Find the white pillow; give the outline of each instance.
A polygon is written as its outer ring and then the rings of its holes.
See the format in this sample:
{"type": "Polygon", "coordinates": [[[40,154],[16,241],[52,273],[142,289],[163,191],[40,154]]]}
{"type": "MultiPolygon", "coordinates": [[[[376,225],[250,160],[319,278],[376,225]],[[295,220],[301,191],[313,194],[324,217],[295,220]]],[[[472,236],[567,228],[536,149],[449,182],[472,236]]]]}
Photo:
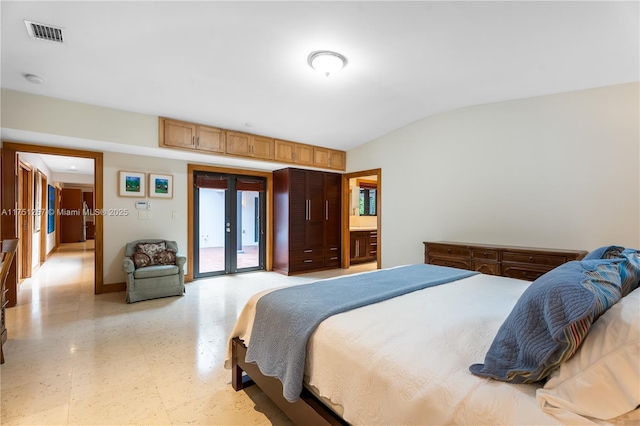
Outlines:
{"type": "Polygon", "coordinates": [[[542,410],[562,418],[571,418],[568,412],[599,419],[606,420],[614,418],[633,410],[640,404],[640,288],[630,293],[604,313],[592,326],[582,345],[573,357],[561,365],[550,377],[543,388],[537,390],[537,399],[542,410]]]}

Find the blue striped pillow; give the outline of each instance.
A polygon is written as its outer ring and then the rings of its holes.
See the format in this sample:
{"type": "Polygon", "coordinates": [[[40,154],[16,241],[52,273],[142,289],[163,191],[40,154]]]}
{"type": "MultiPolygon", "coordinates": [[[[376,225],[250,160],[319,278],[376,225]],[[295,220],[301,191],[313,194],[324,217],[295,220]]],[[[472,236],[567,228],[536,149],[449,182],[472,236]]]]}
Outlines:
{"type": "Polygon", "coordinates": [[[625,296],[640,286],[640,250],[628,248],[624,248],[619,246],[603,246],[589,253],[583,260],[594,259],[623,259],[620,268],[620,273],[622,284],[622,296],[625,296]]]}
{"type": "Polygon", "coordinates": [[[620,259],[607,260],[597,259],[593,260],[568,262],[545,274],[532,283],[522,295],[505,321],[500,328],[485,357],[484,364],[475,364],[468,367],[473,374],[513,383],[530,383],[542,380],[574,354],[584,339],[594,321],[621,298],[620,259]]]}

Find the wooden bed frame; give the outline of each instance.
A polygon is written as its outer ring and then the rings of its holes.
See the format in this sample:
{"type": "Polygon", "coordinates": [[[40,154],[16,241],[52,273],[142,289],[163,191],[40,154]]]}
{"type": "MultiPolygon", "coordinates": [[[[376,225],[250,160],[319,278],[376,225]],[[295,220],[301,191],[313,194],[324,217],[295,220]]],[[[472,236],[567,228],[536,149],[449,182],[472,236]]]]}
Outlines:
{"type": "Polygon", "coordinates": [[[263,375],[255,363],[249,363],[245,361],[247,348],[239,338],[232,338],[232,385],[234,390],[238,391],[254,384],[258,385],[263,392],[297,425],[312,425],[335,426],[348,424],[324,404],[305,387],[300,397],[296,402],[292,403],[286,400],[283,395],[283,388],[281,382],[276,378],[263,375]]]}

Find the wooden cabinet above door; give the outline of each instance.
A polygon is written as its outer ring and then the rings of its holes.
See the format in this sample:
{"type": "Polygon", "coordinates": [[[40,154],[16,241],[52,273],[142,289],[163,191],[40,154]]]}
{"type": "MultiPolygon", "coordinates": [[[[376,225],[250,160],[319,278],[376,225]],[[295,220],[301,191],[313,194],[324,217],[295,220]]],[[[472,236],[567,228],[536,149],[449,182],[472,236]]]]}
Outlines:
{"type": "Polygon", "coordinates": [[[293,164],[313,166],[313,146],[292,142],[280,140],[275,140],[275,160],[293,164]]]}
{"type": "Polygon", "coordinates": [[[345,170],[346,164],[346,152],[340,151],[324,148],[314,147],[313,152],[313,160],[314,166],[320,167],[324,167],[339,170],[345,170]]]}
{"type": "Polygon", "coordinates": [[[160,139],[161,145],[172,147],[195,149],[195,145],[196,125],[179,121],[169,120],[165,120],[161,122],[160,131],[160,139]]]}
{"type": "Polygon", "coordinates": [[[160,140],[160,146],[175,148],[179,148],[209,152],[216,153],[225,153],[225,135],[223,130],[221,129],[184,122],[175,120],[161,119],[159,132],[160,140]]]}
{"type": "Polygon", "coordinates": [[[226,134],[227,139],[226,154],[257,158],[267,160],[274,160],[274,140],[272,139],[260,136],[237,132],[227,131],[226,134]]]}
{"type": "Polygon", "coordinates": [[[196,140],[196,150],[205,151],[216,153],[225,153],[225,132],[221,129],[204,126],[196,126],[197,133],[196,140]]]}
{"type": "Polygon", "coordinates": [[[220,155],[227,155],[252,159],[263,160],[344,171],[346,167],[346,152],[294,142],[274,139],[266,136],[256,135],[228,130],[192,123],[160,117],[159,122],[159,147],[190,150],[220,155]]]}

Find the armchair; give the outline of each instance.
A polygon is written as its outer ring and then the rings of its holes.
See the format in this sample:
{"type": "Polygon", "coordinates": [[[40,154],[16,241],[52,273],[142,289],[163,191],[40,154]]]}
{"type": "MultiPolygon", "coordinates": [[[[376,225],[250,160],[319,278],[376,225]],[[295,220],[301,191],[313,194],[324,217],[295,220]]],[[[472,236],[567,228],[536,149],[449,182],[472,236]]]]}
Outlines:
{"type": "Polygon", "coordinates": [[[178,253],[177,242],[158,239],[149,240],[137,240],[126,244],[123,262],[123,268],[126,274],[126,302],[131,303],[139,301],[170,296],[181,296],[185,293],[184,280],[184,266],[187,257],[178,253]]]}

